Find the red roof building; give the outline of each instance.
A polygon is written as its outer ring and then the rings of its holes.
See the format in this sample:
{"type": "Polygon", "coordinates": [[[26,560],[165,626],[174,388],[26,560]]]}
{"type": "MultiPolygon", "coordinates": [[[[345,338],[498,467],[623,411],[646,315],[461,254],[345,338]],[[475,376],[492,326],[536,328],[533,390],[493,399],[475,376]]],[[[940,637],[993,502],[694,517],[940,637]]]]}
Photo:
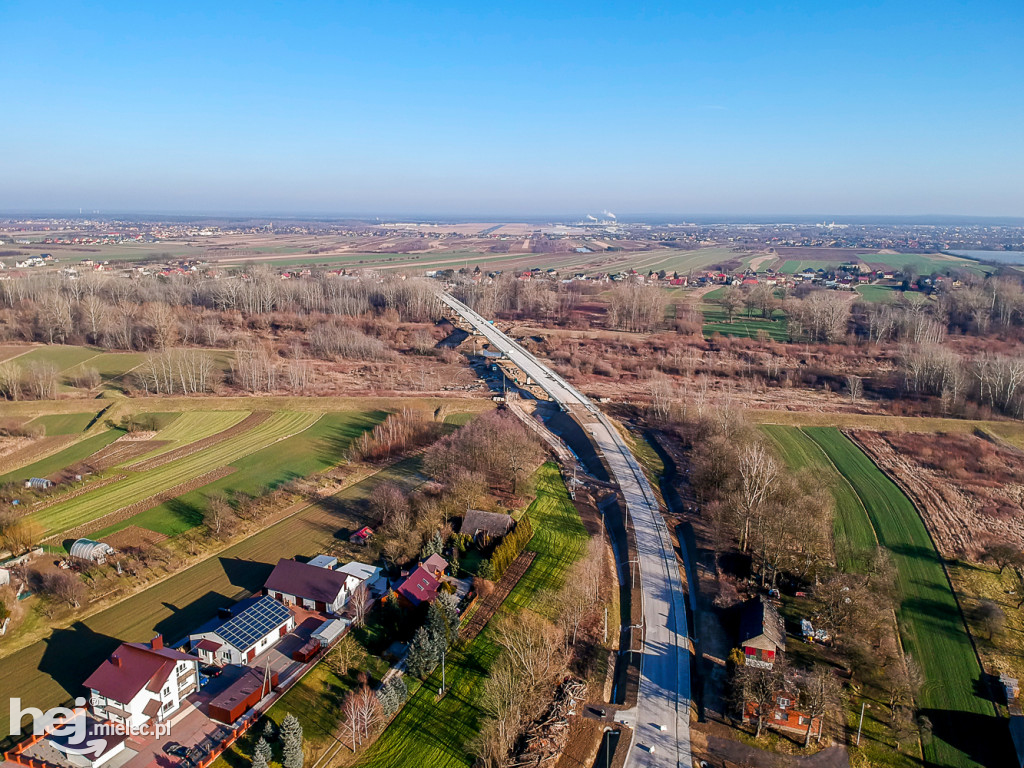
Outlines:
{"type": "Polygon", "coordinates": [[[432,602],[436,597],[442,583],[444,570],[448,567],[448,562],[438,555],[433,555],[409,574],[409,576],[397,587],[396,592],[403,598],[414,606],[432,602]]]}
{"type": "Polygon", "coordinates": [[[198,658],[163,646],[162,637],[158,634],[150,644],[124,643],[85,681],[85,687],[91,690],[90,705],[95,715],[101,719],[136,726],[140,726],[151,719],[162,720],[179,708],[183,699],[199,688],[198,658]]]}

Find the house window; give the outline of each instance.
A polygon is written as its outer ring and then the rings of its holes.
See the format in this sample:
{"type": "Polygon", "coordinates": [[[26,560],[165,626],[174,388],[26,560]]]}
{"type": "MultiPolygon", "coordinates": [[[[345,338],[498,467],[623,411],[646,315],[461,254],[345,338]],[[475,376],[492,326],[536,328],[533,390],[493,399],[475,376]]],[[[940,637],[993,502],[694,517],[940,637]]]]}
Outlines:
{"type": "Polygon", "coordinates": [[[171,687],[172,686],[168,685],[164,687],[163,695],[166,696],[170,695],[171,691],[171,687]]]}
{"type": "Polygon", "coordinates": [[[775,720],[785,720],[786,716],[784,712],[777,710],[774,715],[775,720]]]}
{"type": "Polygon", "coordinates": [[[798,717],[798,724],[801,725],[806,725],[808,722],[808,717],[802,715],[798,717]]]}
{"type": "Polygon", "coordinates": [[[782,697],[778,698],[778,704],[780,708],[784,709],[789,707],[792,703],[790,699],[782,697]]]}

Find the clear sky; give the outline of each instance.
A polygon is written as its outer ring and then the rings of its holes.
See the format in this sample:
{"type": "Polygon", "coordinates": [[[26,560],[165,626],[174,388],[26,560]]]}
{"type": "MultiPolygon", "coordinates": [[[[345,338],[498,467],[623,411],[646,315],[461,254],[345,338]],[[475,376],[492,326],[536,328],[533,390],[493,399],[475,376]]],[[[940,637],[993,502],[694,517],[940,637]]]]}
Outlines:
{"type": "Polygon", "coordinates": [[[0,86],[0,211],[72,210],[308,214],[520,214],[621,212],[1024,215],[1024,1],[1003,2],[710,2],[418,2],[127,2],[77,3],[0,0],[0,86]]]}

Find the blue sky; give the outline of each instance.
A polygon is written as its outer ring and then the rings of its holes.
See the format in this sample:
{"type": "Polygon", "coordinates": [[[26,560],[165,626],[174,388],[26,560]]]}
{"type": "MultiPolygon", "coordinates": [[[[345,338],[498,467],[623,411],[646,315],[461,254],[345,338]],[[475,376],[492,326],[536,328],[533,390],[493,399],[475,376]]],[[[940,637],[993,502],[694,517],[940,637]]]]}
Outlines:
{"type": "Polygon", "coordinates": [[[393,2],[49,3],[0,2],[0,80],[4,94],[0,133],[0,210],[86,210],[158,212],[258,212],[288,214],[546,214],[583,212],[902,214],[1024,215],[1024,2],[999,2],[629,3],[397,3],[393,2]]]}

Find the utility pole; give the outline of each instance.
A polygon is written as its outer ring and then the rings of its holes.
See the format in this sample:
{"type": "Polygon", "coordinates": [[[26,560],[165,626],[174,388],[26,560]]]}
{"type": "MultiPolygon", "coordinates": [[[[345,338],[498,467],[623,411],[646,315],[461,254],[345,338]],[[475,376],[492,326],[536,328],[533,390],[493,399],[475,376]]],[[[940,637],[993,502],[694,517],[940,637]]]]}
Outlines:
{"type": "Polygon", "coordinates": [[[862,706],[860,716],[858,729],[856,742],[856,746],[860,747],[859,746],[861,737],[861,733],[863,724],[864,714],[866,701],[862,701],[862,706]]]}
{"type": "Polygon", "coordinates": [[[603,642],[607,642],[607,637],[608,615],[608,609],[605,605],[604,614],[604,621],[603,638],[603,642]]]}
{"type": "Polygon", "coordinates": [[[442,685],[439,691],[438,696],[443,695],[443,692],[446,686],[445,673],[445,648],[442,648],[442,657],[441,661],[442,671],[442,685]]]}

